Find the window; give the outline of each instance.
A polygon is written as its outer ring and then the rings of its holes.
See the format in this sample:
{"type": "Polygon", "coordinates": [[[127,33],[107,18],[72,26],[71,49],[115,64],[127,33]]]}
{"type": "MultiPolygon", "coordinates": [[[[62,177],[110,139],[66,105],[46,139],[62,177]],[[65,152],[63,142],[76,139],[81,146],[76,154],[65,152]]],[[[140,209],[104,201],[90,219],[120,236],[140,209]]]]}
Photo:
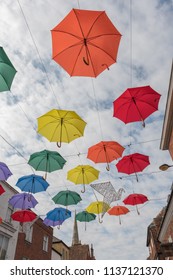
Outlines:
{"type": "Polygon", "coordinates": [[[33,228],[31,225],[31,228],[29,224],[26,229],[25,227],[25,231],[26,237],[25,235],[25,240],[31,243],[32,243],[33,228]]]}
{"type": "Polygon", "coordinates": [[[172,243],[173,242],[172,237],[173,236],[169,235],[168,240],[169,243],[172,243]]]}
{"type": "Polygon", "coordinates": [[[49,237],[46,235],[44,235],[43,240],[43,250],[47,252],[48,250],[48,245],[49,237]]]}
{"type": "Polygon", "coordinates": [[[11,215],[12,215],[14,208],[10,205],[9,204],[7,209],[5,221],[9,223],[13,222],[12,221],[11,215]]]}
{"type": "Polygon", "coordinates": [[[1,234],[0,235],[0,260],[4,260],[6,257],[7,250],[8,246],[9,238],[1,234]]]}

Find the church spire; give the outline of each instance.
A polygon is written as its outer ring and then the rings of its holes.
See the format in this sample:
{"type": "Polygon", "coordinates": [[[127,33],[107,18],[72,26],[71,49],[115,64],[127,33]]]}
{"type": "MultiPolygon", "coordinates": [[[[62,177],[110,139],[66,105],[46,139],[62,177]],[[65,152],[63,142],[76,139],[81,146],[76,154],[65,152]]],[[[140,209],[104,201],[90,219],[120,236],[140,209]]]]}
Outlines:
{"type": "Polygon", "coordinates": [[[76,217],[76,210],[75,213],[74,222],[73,231],[72,246],[75,245],[81,244],[81,242],[79,240],[78,229],[76,217]]]}

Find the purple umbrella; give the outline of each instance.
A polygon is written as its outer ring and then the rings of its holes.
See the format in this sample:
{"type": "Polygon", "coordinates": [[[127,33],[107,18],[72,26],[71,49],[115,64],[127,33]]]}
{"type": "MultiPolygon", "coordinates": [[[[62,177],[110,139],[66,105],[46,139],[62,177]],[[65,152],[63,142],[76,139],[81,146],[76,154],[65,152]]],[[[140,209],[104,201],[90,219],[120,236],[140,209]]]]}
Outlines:
{"type": "Polygon", "coordinates": [[[0,163],[0,180],[2,180],[3,181],[8,179],[8,177],[12,175],[12,174],[8,167],[5,163],[1,162],[0,163]]]}
{"type": "Polygon", "coordinates": [[[18,193],[20,194],[16,194],[11,197],[8,202],[15,208],[23,209],[27,209],[34,208],[38,203],[38,202],[31,193],[18,193]]]}
{"type": "Polygon", "coordinates": [[[44,224],[48,226],[58,226],[63,225],[61,224],[65,221],[64,220],[60,220],[54,221],[47,218],[46,217],[43,221],[44,224]]]}

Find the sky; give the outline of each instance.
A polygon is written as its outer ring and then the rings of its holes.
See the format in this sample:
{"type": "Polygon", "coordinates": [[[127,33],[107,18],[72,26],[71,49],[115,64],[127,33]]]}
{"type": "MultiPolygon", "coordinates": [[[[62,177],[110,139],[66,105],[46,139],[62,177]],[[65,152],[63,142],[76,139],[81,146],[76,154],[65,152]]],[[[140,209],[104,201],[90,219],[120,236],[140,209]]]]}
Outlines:
{"type": "Polygon", "coordinates": [[[95,257],[99,260],[142,260],[147,258],[149,254],[146,244],[147,232],[147,227],[166,204],[172,182],[172,169],[165,172],[159,171],[159,166],[164,163],[171,164],[171,158],[168,152],[160,150],[160,143],[171,69],[173,48],[173,35],[172,31],[173,21],[172,15],[173,9],[173,1],[149,0],[109,0],[105,1],[95,0],[74,0],[68,1],[56,0],[0,0],[0,44],[17,70],[10,91],[0,92],[1,102],[0,125],[0,161],[6,163],[13,175],[8,178],[7,182],[19,192],[21,191],[15,184],[20,177],[31,174],[44,175],[44,172],[34,170],[28,163],[30,155],[44,149],[58,151],[67,161],[63,169],[48,174],[47,180],[50,185],[46,191],[34,194],[39,203],[34,210],[43,220],[48,211],[58,207],[51,198],[60,191],[68,189],[78,192],[82,198],[81,202],[68,208],[72,213],[72,217],[64,222],[60,229],[54,228],[54,235],[58,238],[63,240],[67,245],[71,246],[74,218],[74,213],[83,211],[92,201],[104,199],[87,184],[85,193],[81,193],[82,187],[67,180],[67,172],[78,165],[89,164],[100,171],[99,178],[94,183],[110,181],[117,192],[120,187],[124,189],[121,200],[112,202],[110,206],[118,205],[124,205],[122,200],[133,192],[145,194],[148,198],[148,202],[139,206],[140,216],[136,211],[134,206],[128,206],[130,213],[121,217],[123,223],[119,224],[118,217],[105,214],[103,218],[103,223],[98,223],[98,217],[87,225],[86,231],[83,222],[78,222],[79,236],[82,244],[93,244],[95,257]],[[109,70],[103,71],[97,78],[85,77],[72,77],[58,64],[52,58],[52,47],[51,30],[69,13],[72,8],[104,11],[122,35],[118,51],[117,62],[110,66],[109,70]],[[125,124],[118,119],[113,117],[113,101],[118,98],[127,88],[150,85],[150,86],[161,95],[158,110],[146,119],[146,125],[144,129],[140,122],[125,124]],[[74,110],[87,124],[85,128],[84,135],[68,144],[64,143],[59,149],[54,142],[50,142],[44,137],[37,133],[37,118],[53,109],[74,110]],[[123,156],[133,153],[140,153],[149,156],[150,164],[143,172],[138,173],[139,182],[137,182],[135,176],[118,173],[116,166],[117,159],[110,164],[110,171],[106,170],[104,163],[95,163],[87,158],[88,148],[101,141],[115,141],[121,144],[124,148],[123,156]]]}

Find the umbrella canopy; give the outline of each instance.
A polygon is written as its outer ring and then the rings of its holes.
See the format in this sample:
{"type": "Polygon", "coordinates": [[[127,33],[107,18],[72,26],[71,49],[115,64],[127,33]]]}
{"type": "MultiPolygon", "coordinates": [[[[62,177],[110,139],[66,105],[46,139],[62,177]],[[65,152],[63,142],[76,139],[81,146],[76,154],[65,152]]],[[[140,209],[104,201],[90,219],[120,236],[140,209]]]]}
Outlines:
{"type": "Polygon", "coordinates": [[[121,223],[120,215],[124,215],[128,213],[129,211],[129,209],[127,207],[123,206],[116,205],[118,206],[114,206],[107,211],[108,214],[111,215],[119,216],[119,221],[120,225],[121,223]]]}
{"type": "Polygon", "coordinates": [[[158,110],[158,106],[161,95],[150,87],[151,86],[141,86],[143,87],[129,88],[113,102],[113,117],[115,117],[119,119],[125,123],[125,124],[133,122],[142,121],[143,125],[144,126],[145,126],[145,122],[144,121],[147,117],[153,113],[158,110]]]}
{"type": "Polygon", "coordinates": [[[52,58],[68,72],[70,76],[83,76],[96,77],[116,61],[121,35],[112,23],[104,11],[97,11],[76,9],[72,9],[68,15],[55,27],[51,30],[52,40],[52,58]]]}
{"type": "Polygon", "coordinates": [[[54,208],[54,209],[49,211],[46,215],[46,219],[53,221],[53,222],[62,221],[62,222],[67,219],[71,217],[71,211],[67,209],[60,207],[56,207],[58,208],[54,208]]]}
{"type": "Polygon", "coordinates": [[[19,210],[15,212],[11,215],[11,218],[16,221],[18,221],[22,223],[26,222],[30,222],[34,220],[37,216],[35,213],[30,210],[19,210]]]}
{"type": "Polygon", "coordinates": [[[11,197],[8,202],[15,208],[26,209],[30,208],[34,208],[38,203],[38,202],[31,193],[18,193],[20,194],[16,194],[11,197]]]}
{"type": "Polygon", "coordinates": [[[37,152],[32,154],[29,159],[28,164],[32,166],[35,170],[44,171],[46,171],[45,178],[46,180],[47,174],[48,171],[49,173],[63,168],[66,161],[59,153],[55,151],[43,150],[44,151],[37,152]]]}
{"type": "MultiPolygon", "coordinates": [[[[103,213],[105,211],[107,212],[109,208],[110,210],[110,206],[102,201],[97,201],[90,203],[90,204],[86,209],[87,212],[97,214],[103,213]]],[[[102,221],[101,222],[100,217],[98,214],[99,220],[100,224],[102,221]]]]}
{"type": "Polygon", "coordinates": [[[84,191],[81,192],[85,192],[85,184],[89,184],[95,180],[98,179],[99,173],[99,171],[91,166],[89,165],[80,165],[72,169],[67,172],[67,179],[75,183],[76,184],[83,184],[84,188],[84,191]]]}
{"type": "Polygon", "coordinates": [[[65,191],[61,191],[51,199],[57,204],[60,204],[66,206],[70,205],[74,205],[80,202],[82,199],[78,193],[73,191],[67,190],[65,191]]]}
{"type": "Polygon", "coordinates": [[[51,142],[57,142],[57,146],[60,147],[62,142],[69,143],[77,138],[83,136],[84,131],[86,124],[86,122],[77,114],[73,111],[61,110],[58,110],[54,109],[41,116],[37,119],[38,121],[38,128],[37,132],[44,136],[45,137],[51,142]]]}
{"type": "Polygon", "coordinates": [[[121,157],[123,152],[126,149],[118,143],[114,141],[102,141],[90,147],[88,150],[87,158],[88,158],[91,160],[96,163],[107,163],[107,167],[105,168],[109,171],[110,170],[109,165],[109,163],[121,157]]]}
{"type": "Polygon", "coordinates": [[[22,191],[26,191],[32,193],[36,193],[44,191],[48,188],[49,184],[43,177],[38,175],[32,174],[30,175],[24,176],[18,179],[16,186],[20,188],[22,191]]]}
{"type": "Polygon", "coordinates": [[[136,209],[138,214],[140,214],[137,207],[137,204],[142,204],[146,202],[147,200],[148,202],[148,200],[147,196],[146,196],[142,194],[135,193],[131,194],[124,199],[123,202],[124,204],[131,205],[136,205],[136,209]]]}
{"type": "Polygon", "coordinates": [[[47,218],[46,217],[43,221],[44,224],[48,226],[53,226],[53,227],[57,226],[59,230],[60,226],[60,224],[61,226],[64,221],[59,221],[61,220],[55,221],[51,220],[47,218]]]}
{"type": "Polygon", "coordinates": [[[85,231],[86,229],[86,222],[88,222],[92,221],[96,219],[96,215],[94,213],[90,213],[86,211],[83,211],[76,214],[76,220],[80,221],[81,222],[85,222],[85,231]]]}
{"type": "Polygon", "coordinates": [[[5,191],[3,187],[2,186],[1,184],[0,187],[0,195],[2,195],[5,191]]]}
{"type": "Polygon", "coordinates": [[[3,181],[8,179],[12,174],[12,173],[6,164],[2,162],[0,162],[0,180],[3,181]]]}
{"type": "Polygon", "coordinates": [[[129,174],[131,174],[135,173],[137,181],[138,181],[137,172],[142,172],[150,163],[149,158],[150,157],[145,155],[137,153],[132,154],[127,156],[125,156],[121,159],[119,161],[116,165],[118,172],[129,174]]]}
{"type": "Polygon", "coordinates": [[[9,59],[7,55],[2,47],[0,47],[0,92],[7,91],[9,91],[11,87],[14,77],[17,71],[16,70],[9,59]]]}

